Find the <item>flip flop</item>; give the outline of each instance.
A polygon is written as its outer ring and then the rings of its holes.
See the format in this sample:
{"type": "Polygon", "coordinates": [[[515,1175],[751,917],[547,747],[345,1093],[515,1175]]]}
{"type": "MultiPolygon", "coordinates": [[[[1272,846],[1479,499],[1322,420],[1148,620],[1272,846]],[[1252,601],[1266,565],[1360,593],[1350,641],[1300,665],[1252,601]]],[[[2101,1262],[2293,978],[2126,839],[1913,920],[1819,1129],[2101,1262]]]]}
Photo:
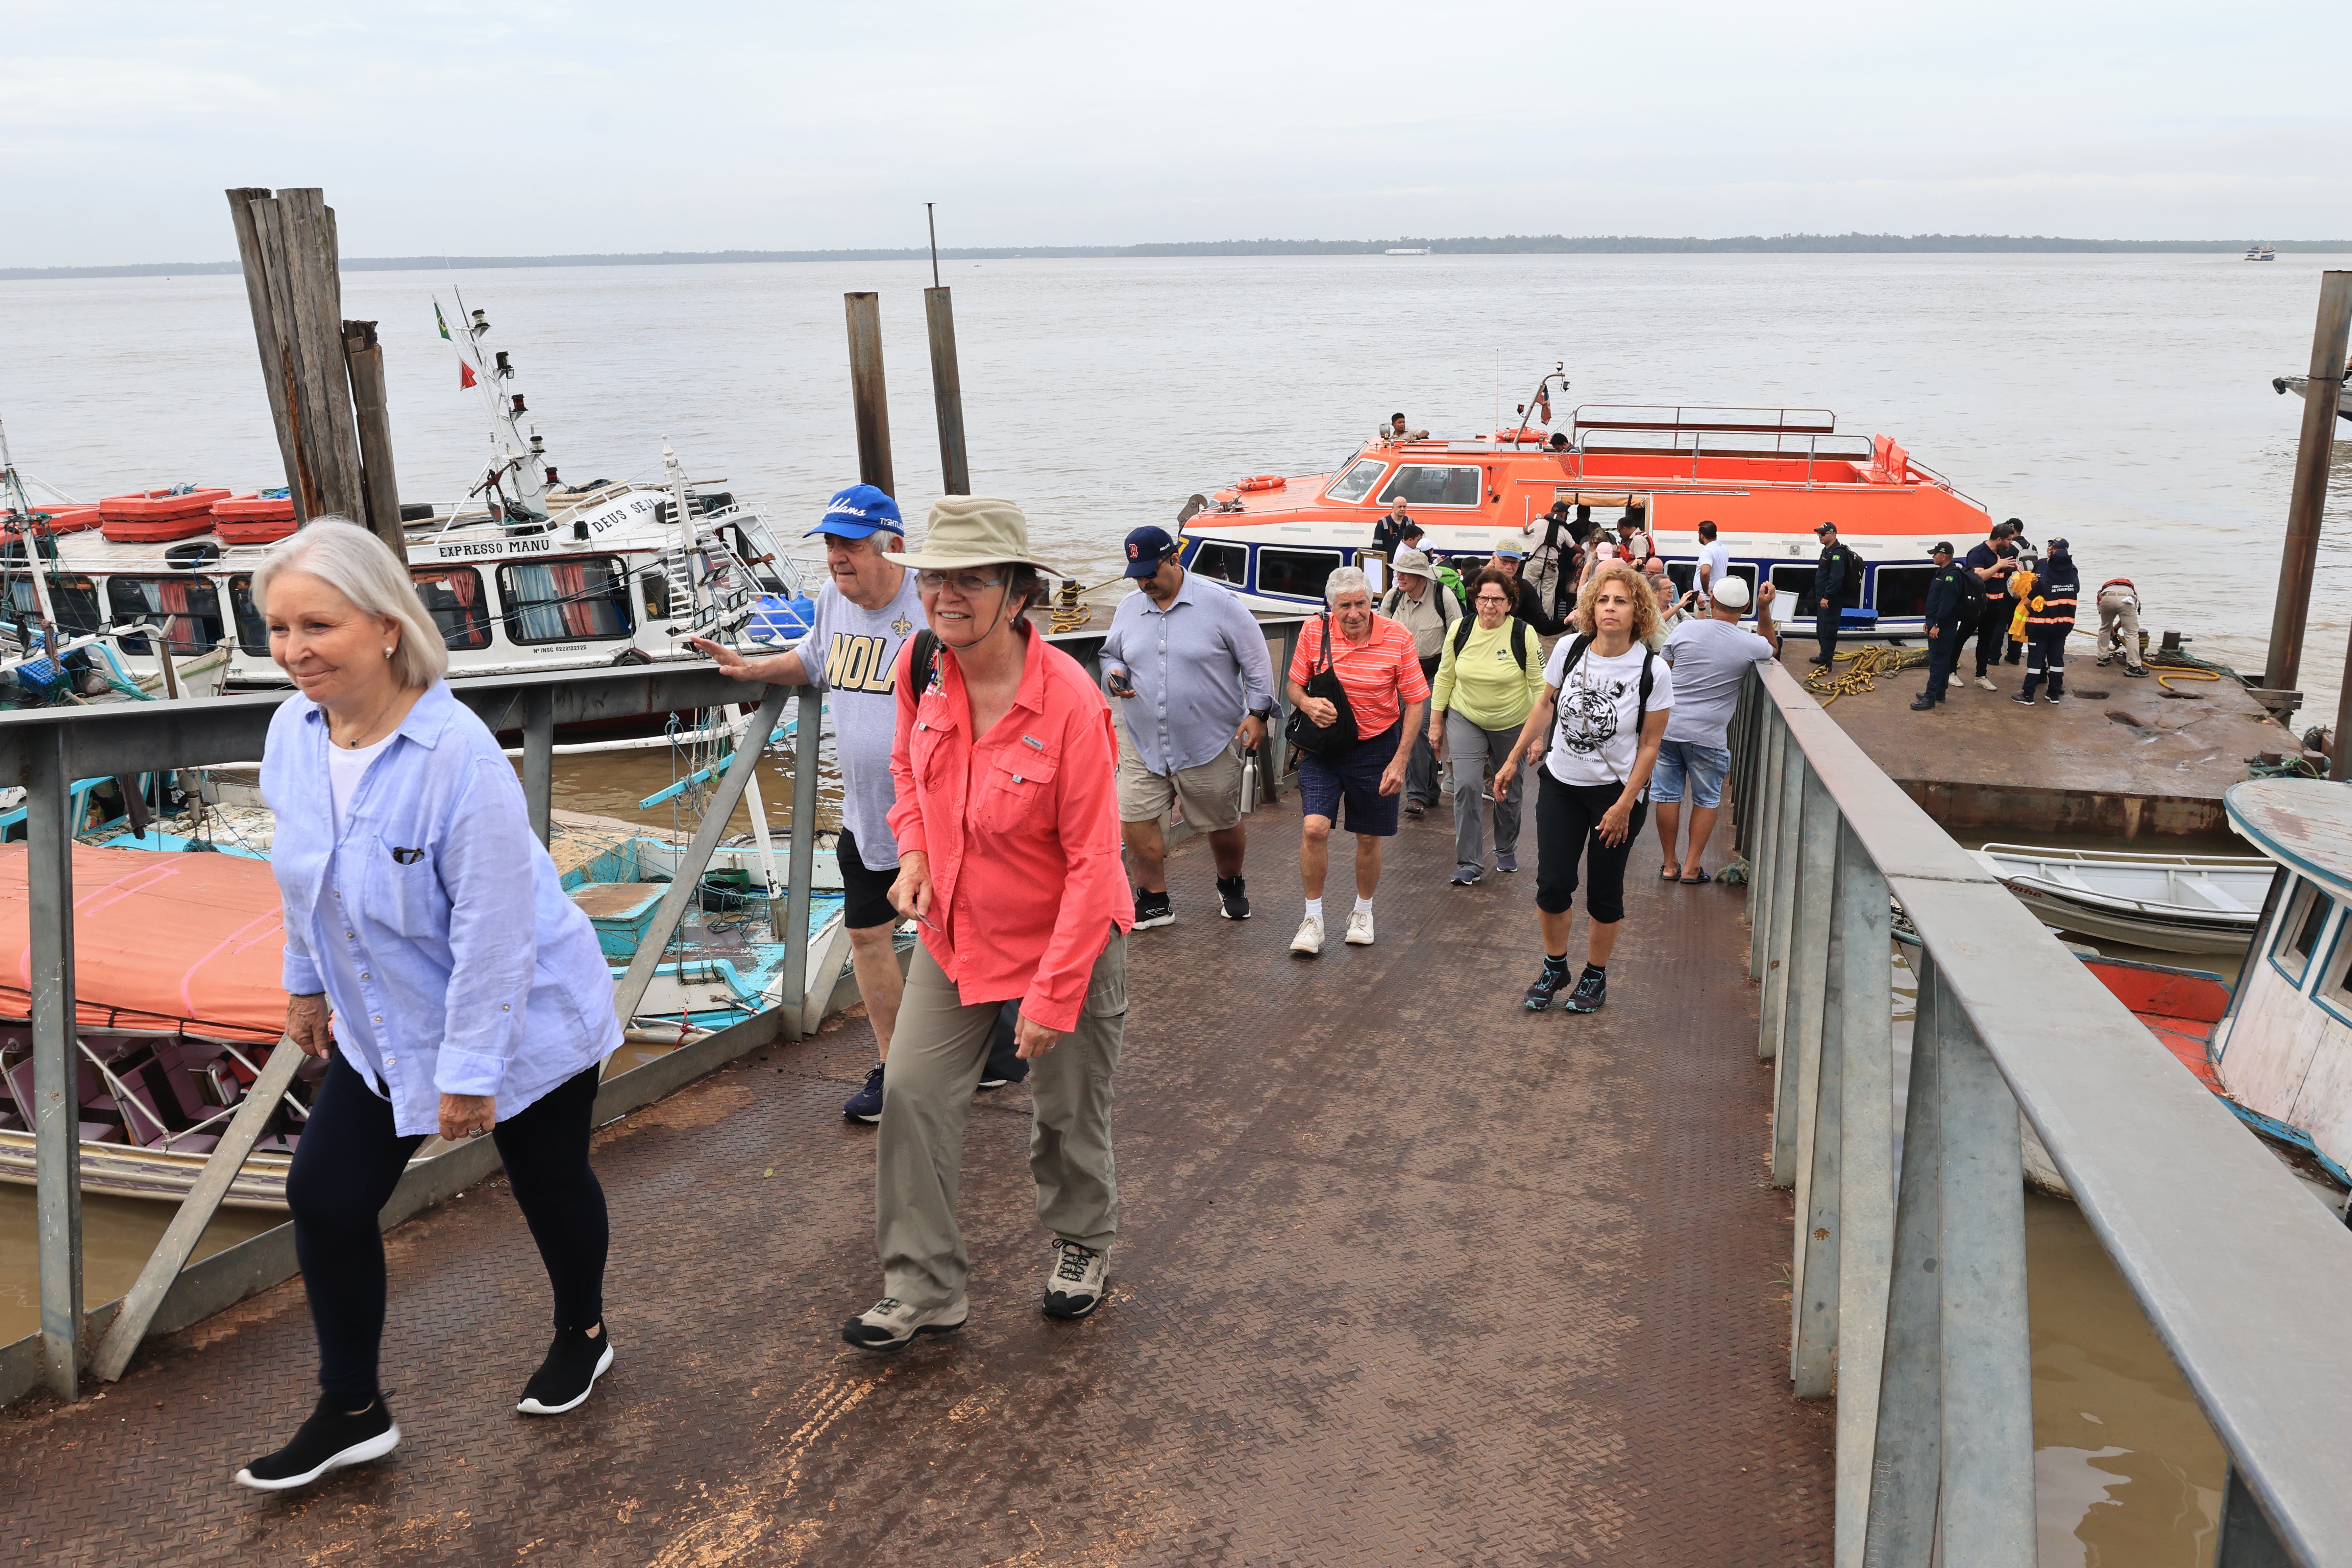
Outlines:
{"type": "Polygon", "coordinates": [[[1670,882],[1680,881],[1680,878],[1678,868],[1674,867],[1662,867],[1661,880],[1670,882]]]}
{"type": "Polygon", "coordinates": [[[1696,885],[1708,883],[1713,879],[1707,871],[1702,868],[1694,876],[1683,877],[1678,879],[1685,885],[1696,885]]]}

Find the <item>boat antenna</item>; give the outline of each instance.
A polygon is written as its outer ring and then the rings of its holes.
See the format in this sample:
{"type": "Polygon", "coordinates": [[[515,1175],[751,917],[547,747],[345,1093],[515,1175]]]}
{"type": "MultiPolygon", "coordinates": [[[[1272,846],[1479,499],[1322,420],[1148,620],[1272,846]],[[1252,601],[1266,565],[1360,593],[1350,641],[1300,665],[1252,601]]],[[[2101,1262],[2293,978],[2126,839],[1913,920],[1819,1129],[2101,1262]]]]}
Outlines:
{"type": "Polygon", "coordinates": [[[934,277],[934,288],[940,287],[936,238],[935,204],[926,201],[927,223],[929,232],[930,257],[934,277]]]}

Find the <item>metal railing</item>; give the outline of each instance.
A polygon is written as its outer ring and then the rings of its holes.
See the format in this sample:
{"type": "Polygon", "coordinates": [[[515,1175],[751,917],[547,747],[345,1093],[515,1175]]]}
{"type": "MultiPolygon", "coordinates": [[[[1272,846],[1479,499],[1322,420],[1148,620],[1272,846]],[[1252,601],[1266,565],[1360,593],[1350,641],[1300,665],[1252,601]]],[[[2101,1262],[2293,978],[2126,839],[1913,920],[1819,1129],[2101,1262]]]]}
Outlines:
{"type": "MultiPolygon", "coordinates": [[[[26,787],[30,978],[42,1358],[47,1384],[68,1400],[76,1395],[85,1355],[73,939],[70,800],[74,781],[251,761],[262,755],[270,720],[287,694],[276,691],[195,700],[0,712],[0,779],[19,779],[26,787]]],[[[494,730],[522,731],[522,781],[534,829],[544,844],[551,837],[553,740],[556,726],[759,700],[751,733],[769,735],[788,697],[797,698],[792,845],[784,929],[789,934],[777,1027],[789,1039],[802,1034],[810,948],[808,925],[814,882],[814,833],[796,829],[815,823],[822,700],[815,689],[749,687],[698,662],[454,680],[448,689],[494,730]]],[[[665,918],[688,899],[763,748],[740,745],[713,792],[712,808],[664,903],[665,918]]]]}
{"type": "Polygon", "coordinates": [[[2036,1561],[2021,1109],[2181,1372],[2230,1457],[2218,1563],[2352,1564],[2352,1468],[2343,1457],[2343,1426],[2352,1406],[2352,1355],[2339,1322],[2352,1294],[2352,1237],[2027,910],[1914,804],[1776,662],[1748,681],[1734,725],[1737,838],[1749,863],[1750,975],[1760,983],[1759,1056],[1775,1064],[1772,1180],[1795,1191],[1790,1372],[1800,1396],[1836,1395],[1835,1561],[1840,1568],[2006,1568],[2036,1561]],[[1890,899],[1901,905],[1922,942],[1899,1173],[1894,1169],[1890,899]]]}

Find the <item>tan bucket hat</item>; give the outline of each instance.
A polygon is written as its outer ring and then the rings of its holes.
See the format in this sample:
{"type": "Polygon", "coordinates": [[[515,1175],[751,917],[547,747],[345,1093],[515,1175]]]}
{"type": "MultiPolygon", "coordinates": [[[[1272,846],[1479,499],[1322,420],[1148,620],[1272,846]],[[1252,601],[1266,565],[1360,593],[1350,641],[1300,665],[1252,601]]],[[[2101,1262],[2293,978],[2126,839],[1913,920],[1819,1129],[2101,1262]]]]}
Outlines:
{"type": "Polygon", "coordinates": [[[1022,563],[1051,574],[1056,570],[1030,552],[1025,517],[1015,504],[997,498],[950,495],[942,498],[931,507],[922,549],[898,556],[898,563],[909,569],[944,571],[1001,563],[1022,563]]]}
{"type": "Polygon", "coordinates": [[[1436,581],[1436,574],[1427,555],[1422,552],[1412,548],[1402,548],[1397,552],[1391,564],[1391,573],[1398,575],[1411,574],[1433,581],[1436,581]]]}

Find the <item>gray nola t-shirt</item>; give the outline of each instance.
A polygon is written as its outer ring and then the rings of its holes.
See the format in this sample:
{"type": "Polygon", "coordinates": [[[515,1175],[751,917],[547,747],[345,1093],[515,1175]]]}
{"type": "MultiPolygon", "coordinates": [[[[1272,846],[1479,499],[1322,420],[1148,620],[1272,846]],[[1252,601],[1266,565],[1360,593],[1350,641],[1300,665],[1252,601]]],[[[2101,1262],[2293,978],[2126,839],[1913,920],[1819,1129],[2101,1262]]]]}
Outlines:
{"type": "Polygon", "coordinates": [[[866,610],[853,603],[829,580],[817,595],[812,630],[798,646],[813,682],[827,691],[838,763],[844,777],[843,823],[856,839],[859,860],[871,870],[897,867],[899,858],[887,816],[895,797],[890,768],[897,712],[895,676],[903,642],[926,624],[913,571],[904,571],[898,594],[879,610],[866,610]]]}
{"type": "Polygon", "coordinates": [[[1769,640],[1735,624],[1707,616],[1676,626],[1664,645],[1664,656],[1673,668],[1676,699],[1663,738],[1719,749],[1727,745],[1727,732],[1747,671],[1753,663],[1774,657],[1769,640]]]}

